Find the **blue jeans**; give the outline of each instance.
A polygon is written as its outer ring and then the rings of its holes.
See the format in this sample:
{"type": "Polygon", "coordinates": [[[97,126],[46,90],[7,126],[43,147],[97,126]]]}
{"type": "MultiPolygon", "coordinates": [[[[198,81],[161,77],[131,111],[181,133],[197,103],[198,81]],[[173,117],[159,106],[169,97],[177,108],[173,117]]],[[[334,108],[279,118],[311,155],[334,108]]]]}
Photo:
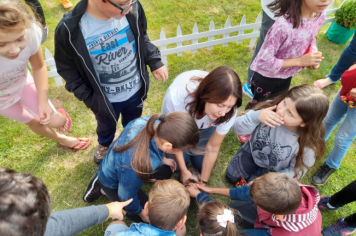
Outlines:
{"type": "Polygon", "coordinates": [[[346,47],[342,53],[338,61],[334,67],[333,68],[330,74],[325,77],[329,77],[332,82],[336,82],[341,79],[340,78],[343,73],[356,62],[356,31],[350,43],[346,47]]]}
{"type": "MultiPolygon", "coordinates": [[[[124,127],[131,121],[137,118],[141,117],[142,113],[143,106],[141,98],[141,94],[140,90],[130,98],[126,101],[114,103],[111,103],[115,111],[115,115],[116,121],[118,121],[121,113],[122,116],[121,119],[123,127],[124,127]]],[[[115,137],[116,128],[117,124],[113,120],[104,118],[100,116],[96,115],[97,127],[98,143],[108,148],[113,141],[115,137]]]]}
{"type": "Polygon", "coordinates": [[[356,133],[356,125],[355,121],[356,117],[356,108],[349,108],[347,104],[340,100],[339,95],[339,91],[333,100],[329,109],[326,117],[324,120],[324,124],[326,128],[325,141],[329,138],[331,132],[342,120],[345,117],[335,137],[334,146],[325,163],[331,168],[338,169],[340,165],[342,160],[348,151],[351,144],[355,137],[356,133]]]}
{"type": "MultiPolygon", "coordinates": [[[[188,165],[190,161],[194,168],[201,172],[203,159],[204,158],[204,154],[200,155],[195,155],[189,151],[184,151],[183,154],[184,160],[186,165],[188,165]]],[[[205,147],[211,136],[215,130],[216,127],[211,127],[207,129],[200,129],[199,138],[199,142],[197,146],[198,151],[205,151],[205,147]]],[[[172,154],[166,154],[166,158],[171,158],[175,160],[175,156],[172,154]]],[[[176,171],[180,171],[180,169],[177,164],[177,166],[176,171]]]]}
{"type": "Polygon", "coordinates": [[[249,236],[270,236],[270,235],[267,231],[266,229],[242,229],[241,231],[245,234],[249,236]]]}

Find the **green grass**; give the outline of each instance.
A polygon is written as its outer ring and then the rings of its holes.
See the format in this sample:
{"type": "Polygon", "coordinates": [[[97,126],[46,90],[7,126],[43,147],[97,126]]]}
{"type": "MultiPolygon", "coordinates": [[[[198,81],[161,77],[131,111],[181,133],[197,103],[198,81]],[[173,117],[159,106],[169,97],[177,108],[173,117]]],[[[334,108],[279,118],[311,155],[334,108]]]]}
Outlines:
{"type": "MultiPolygon", "coordinates": [[[[96,123],[93,113],[63,87],[57,88],[54,81],[50,78],[49,98],[61,100],[64,106],[73,119],[74,125],[68,135],[79,137],[90,137],[92,142],[88,149],[81,151],[74,151],[61,147],[54,141],[35,135],[26,126],[0,116],[0,166],[14,169],[20,172],[30,172],[44,181],[50,191],[52,211],[81,207],[91,205],[82,201],[82,196],[90,178],[97,170],[97,166],[93,161],[93,153],[97,144],[96,137],[96,123]]],[[[234,1],[224,0],[219,2],[210,0],[198,0],[194,1],[186,0],[177,1],[169,0],[141,0],[147,16],[149,26],[148,30],[151,40],[158,40],[161,28],[165,30],[167,37],[174,37],[179,23],[184,34],[190,34],[196,21],[200,32],[208,30],[210,21],[214,20],[216,29],[222,28],[229,15],[233,26],[238,25],[244,13],[248,23],[254,22],[261,9],[259,0],[238,0],[234,1]]],[[[176,76],[181,72],[192,69],[211,70],[221,65],[226,65],[234,69],[245,84],[247,73],[247,68],[253,52],[248,49],[249,40],[244,40],[242,44],[229,43],[228,47],[216,46],[213,50],[199,49],[197,53],[185,52],[181,58],[174,55],[168,56],[169,68],[169,80],[165,83],[158,82],[151,76],[151,85],[147,100],[147,106],[144,111],[144,115],[150,115],[160,112],[161,105],[165,91],[176,76]]],[[[323,26],[318,38],[318,46],[325,58],[319,69],[315,71],[304,70],[293,79],[292,84],[297,85],[303,83],[312,84],[315,79],[322,78],[331,70],[345,46],[331,43],[325,36],[327,26],[323,26]]],[[[332,194],[345,186],[355,178],[355,144],[352,144],[350,150],[344,159],[340,168],[330,179],[328,183],[318,189],[322,195],[332,194]]],[[[240,146],[234,134],[230,132],[225,139],[208,185],[218,187],[231,187],[224,179],[224,173],[229,161],[235,152],[240,146]]],[[[47,24],[50,30],[49,37],[42,47],[47,47],[53,54],[54,50],[53,36],[56,26],[65,12],[59,0],[41,1],[45,12],[47,24]]],[[[341,216],[345,216],[356,212],[355,204],[350,204],[335,212],[322,212],[324,228],[341,216]]],[[[196,217],[197,209],[194,203],[188,213],[187,229],[188,235],[198,235],[196,224],[196,217]]],[[[325,159],[332,148],[335,135],[335,131],[327,142],[327,153],[321,162],[316,164],[311,170],[300,182],[306,184],[311,184],[310,180],[311,176],[325,159]]],[[[104,222],[81,233],[78,235],[102,235],[108,222],[104,222]]],[[[331,101],[341,84],[340,83],[325,88],[331,101]]],[[[108,203],[108,198],[102,197],[93,204],[108,203]]],[[[229,199],[222,197],[212,196],[217,200],[229,203],[229,199]]],[[[149,192],[151,184],[144,184],[144,191],[149,192]]],[[[244,96],[244,107],[249,99],[244,96]]],[[[119,124],[117,135],[123,129],[119,124]]],[[[339,5],[342,0],[337,0],[335,6],[339,5]]],[[[73,5],[79,0],[72,0],[73,5]]]]}

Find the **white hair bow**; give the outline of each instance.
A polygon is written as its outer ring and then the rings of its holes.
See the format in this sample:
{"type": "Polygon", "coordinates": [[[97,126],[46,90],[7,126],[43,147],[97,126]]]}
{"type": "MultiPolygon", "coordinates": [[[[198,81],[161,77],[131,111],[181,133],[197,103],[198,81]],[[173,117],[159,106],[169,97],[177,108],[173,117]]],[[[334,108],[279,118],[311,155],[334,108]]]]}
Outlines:
{"type": "Polygon", "coordinates": [[[229,221],[232,223],[236,223],[234,221],[234,216],[231,211],[231,210],[224,209],[224,214],[222,215],[217,215],[217,220],[220,226],[224,227],[225,229],[227,225],[228,220],[229,221]]]}

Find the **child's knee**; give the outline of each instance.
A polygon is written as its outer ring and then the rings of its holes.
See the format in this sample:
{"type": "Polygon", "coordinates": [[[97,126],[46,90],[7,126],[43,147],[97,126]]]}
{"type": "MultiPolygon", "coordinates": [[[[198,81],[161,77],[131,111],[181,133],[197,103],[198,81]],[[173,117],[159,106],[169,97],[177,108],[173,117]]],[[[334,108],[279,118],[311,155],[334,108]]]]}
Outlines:
{"type": "Polygon", "coordinates": [[[30,127],[38,127],[43,125],[39,123],[41,122],[40,121],[34,118],[35,119],[33,119],[29,122],[24,124],[30,127]]]}

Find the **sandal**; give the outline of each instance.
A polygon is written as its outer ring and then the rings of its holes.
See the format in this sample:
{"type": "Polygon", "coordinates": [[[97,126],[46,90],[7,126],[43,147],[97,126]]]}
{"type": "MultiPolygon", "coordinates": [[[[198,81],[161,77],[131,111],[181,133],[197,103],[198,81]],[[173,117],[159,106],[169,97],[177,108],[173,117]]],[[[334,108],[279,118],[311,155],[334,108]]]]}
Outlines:
{"type": "Polygon", "coordinates": [[[60,143],[59,143],[61,146],[76,150],[82,150],[86,149],[89,145],[90,144],[90,140],[88,139],[85,144],[81,147],[79,148],[75,148],[80,145],[83,140],[84,142],[84,139],[80,138],[75,138],[78,140],[77,144],[73,145],[75,146],[70,147],[66,145],[64,145],[60,143]]]}
{"type": "Polygon", "coordinates": [[[57,106],[61,107],[61,109],[57,109],[57,112],[61,114],[65,117],[66,117],[67,121],[66,122],[63,126],[63,128],[65,124],[67,124],[67,128],[63,130],[59,131],[64,133],[67,132],[71,129],[72,125],[72,121],[70,117],[63,107],[63,106],[59,100],[53,100],[53,101],[57,106]]]}

